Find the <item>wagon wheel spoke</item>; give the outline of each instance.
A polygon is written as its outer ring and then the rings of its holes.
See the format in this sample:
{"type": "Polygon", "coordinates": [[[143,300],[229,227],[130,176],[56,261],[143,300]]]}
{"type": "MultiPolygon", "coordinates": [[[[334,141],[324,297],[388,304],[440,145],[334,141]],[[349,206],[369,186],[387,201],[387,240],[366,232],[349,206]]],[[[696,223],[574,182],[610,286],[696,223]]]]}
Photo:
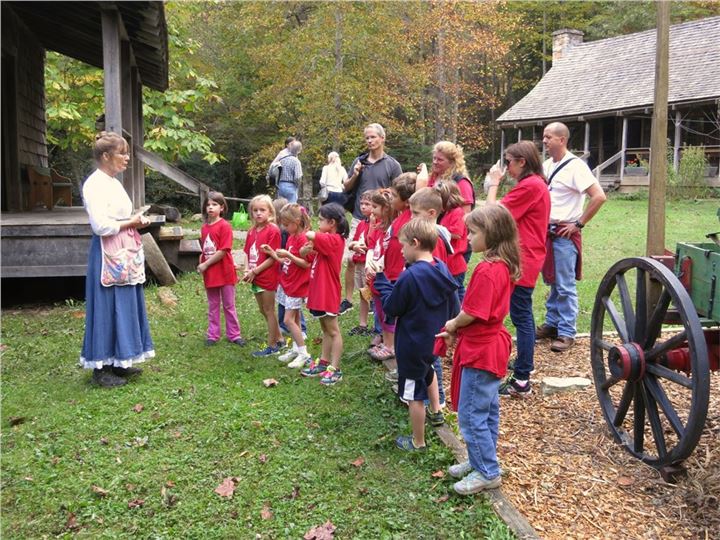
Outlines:
{"type": "Polygon", "coordinates": [[[671,301],[671,296],[667,289],[663,288],[660,298],[651,315],[647,327],[647,333],[644,346],[646,350],[653,347],[660,333],[664,319],[671,301]]]}
{"type": "Polygon", "coordinates": [[[624,388],[620,401],[618,405],[613,423],[613,426],[620,427],[624,421],[634,396],[634,384],[629,382],[628,382],[624,388]]]}
{"type": "MultiPolygon", "coordinates": [[[[620,302],[627,331],[632,332],[636,332],[636,314],[633,309],[631,297],[625,278],[625,274],[618,273],[615,278],[620,298],[620,302]]],[[[630,340],[625,340],[626,342],[630,340]]]]}
{"type": "Polygon", "coordinates": [[[606,380],[601,386],[601,389],[605,391],[609,390],[610,388],[622,380],[622,379],[617,378],[612,376],[606,380]]]}
{"type": "Polygon", "coordinates": [[[635,342],[640,343],[644,342],[645,338],[647,318],[647,293],[647,272],[643,269],[637,267],[636,298],[635,323],[633,326],[628,320],[628,326],[634,329],[633,336],[635,342]]]}
{"type": "MultiPolygon", "coordinates": [[[[634,418],[633,441],[634,451],[642,454],[644,446],[644,435],[645,413],[645,405],[642,392],[635,388],[634,413],[634,418]]],[[[633,386],[642,386],[641,382],[637,383],[634,383],[633,386]]]]}
{"type": "Polygon", "coordinates": [[[614,348],[614,345],[608,342],[601,339],[596,338],[594,342],[596,346],[600,347],[602,349],[607,352],[614,348]]]}
{"type": "Polygon", "coordinates": [[[606,296],[602,300],[608,315],[610,318],[623,343],[629,343],[629,339],[627,327],[625,322],[617,310],[614,304],[610,298],[606,296]]]}
{"type": "Polygon", "coordinates": [[[685,434],[685,427],[676,412],[673,406],[670,402],[662,386],[656,378],[652,376],[647,376],[645,379],[645,386],[657,404],[659,405],[679,439],[681,439],[685,434]]]}
{"type": "Polygon", "coordinates": [[[646,371],[658,377],[669,380],[688,389],[692,389],[692,382],[690,378],[659,364],[646,364],[646,371]]]}
{"type": "Polygon", "coordinates": [[[644,384],[640,383],[641,385],[643,400],[646,406],[647,415],[656,445],[658,452],[658,457],[662,458],[667,455],[667,447],[664,433],[656,402],[652,395],[648,393],[644,384]]]}
{"type": "Polygon", "coordinates": [[[687,331],[683,330],[682,332],[673,336],[667,340],[655,346],[647,352],[645,354],[645,358],[646,362],[651,362],[656,360],[657,358],[678,347],[687,340],[687,331]]]}

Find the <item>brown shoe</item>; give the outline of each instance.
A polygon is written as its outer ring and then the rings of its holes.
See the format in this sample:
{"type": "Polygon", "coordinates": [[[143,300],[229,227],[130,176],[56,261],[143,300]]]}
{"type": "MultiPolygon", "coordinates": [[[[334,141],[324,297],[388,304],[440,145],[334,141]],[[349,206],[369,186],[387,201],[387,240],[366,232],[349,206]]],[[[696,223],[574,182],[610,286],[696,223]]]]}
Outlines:
{"type": "Polygon", "coordinates": [[[536,340],[549,339],[553,339],[557,337],[558,333],[557,328],[550,326],[544,323],[543,325],[536,327],[536,340]]]}
{"type": "Polygon", "coordinates": [[[569,337],[564,336],[560,336],[552,341],[550,349],[554,352],[564,352],[570,349],[574,345],[575,341],[574,339],[569,337]]]}

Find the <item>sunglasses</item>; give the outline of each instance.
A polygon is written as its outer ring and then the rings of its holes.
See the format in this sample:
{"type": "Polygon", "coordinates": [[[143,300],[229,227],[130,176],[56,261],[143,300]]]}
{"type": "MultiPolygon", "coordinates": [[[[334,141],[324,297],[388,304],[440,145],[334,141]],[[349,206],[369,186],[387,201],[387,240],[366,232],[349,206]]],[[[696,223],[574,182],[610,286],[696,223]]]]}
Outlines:
{"type": "Polygon", "coordinates": [[[521,158],[513,158],[509,159],[505,158],[503,161],[505,167],[508,167],[511,162],[521,158]]]}

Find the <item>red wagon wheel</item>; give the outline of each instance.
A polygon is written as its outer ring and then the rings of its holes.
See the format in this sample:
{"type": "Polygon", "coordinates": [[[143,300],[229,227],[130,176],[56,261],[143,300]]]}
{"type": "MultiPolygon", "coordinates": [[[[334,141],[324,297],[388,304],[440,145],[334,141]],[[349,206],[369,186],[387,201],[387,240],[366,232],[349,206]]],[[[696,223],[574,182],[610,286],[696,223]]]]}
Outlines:
{"type": "Polygon", "coordinates": [[[689,295],[675,275],[659,262],[649,258],[628,258],[615,263],[604,276],[597,293],[591,321],[591,361],[595,386],[602,411],[608,426],[615,439],[637,458],[657,468],[681,462],[690,455],[699,441],[705,422],[708,408],[710,380],[707,348],[701,323],[689,295]],[[660,286],[659,302],[649,311],[649,288],[652,281],[660,286]]]}

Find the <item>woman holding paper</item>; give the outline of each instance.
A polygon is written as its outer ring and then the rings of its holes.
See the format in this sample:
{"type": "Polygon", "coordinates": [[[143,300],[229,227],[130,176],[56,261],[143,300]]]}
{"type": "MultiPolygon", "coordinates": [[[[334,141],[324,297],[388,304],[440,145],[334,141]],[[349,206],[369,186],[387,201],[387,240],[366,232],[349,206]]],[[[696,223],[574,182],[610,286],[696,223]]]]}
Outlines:
{"type": "Polygon", "coordinates": [[[89,254],[86,278],[86,326],[80,361],[81,367],[93,370],[93,382],[104,388],[125,385],[128,376],[139,374],[141,370],[133,366],[155,355],[146,313],[143,286],[145,279],[142,243],[138,230],[150,222],[139,213],[133,215],[132,203],[122,185],[115,176],[126,169],[129,161],[128,144],[119,134],[102,132],[97,137],[92,151],[98,167],[85,181],[82,192],[84,204],[93,232],[89,254]]]}

